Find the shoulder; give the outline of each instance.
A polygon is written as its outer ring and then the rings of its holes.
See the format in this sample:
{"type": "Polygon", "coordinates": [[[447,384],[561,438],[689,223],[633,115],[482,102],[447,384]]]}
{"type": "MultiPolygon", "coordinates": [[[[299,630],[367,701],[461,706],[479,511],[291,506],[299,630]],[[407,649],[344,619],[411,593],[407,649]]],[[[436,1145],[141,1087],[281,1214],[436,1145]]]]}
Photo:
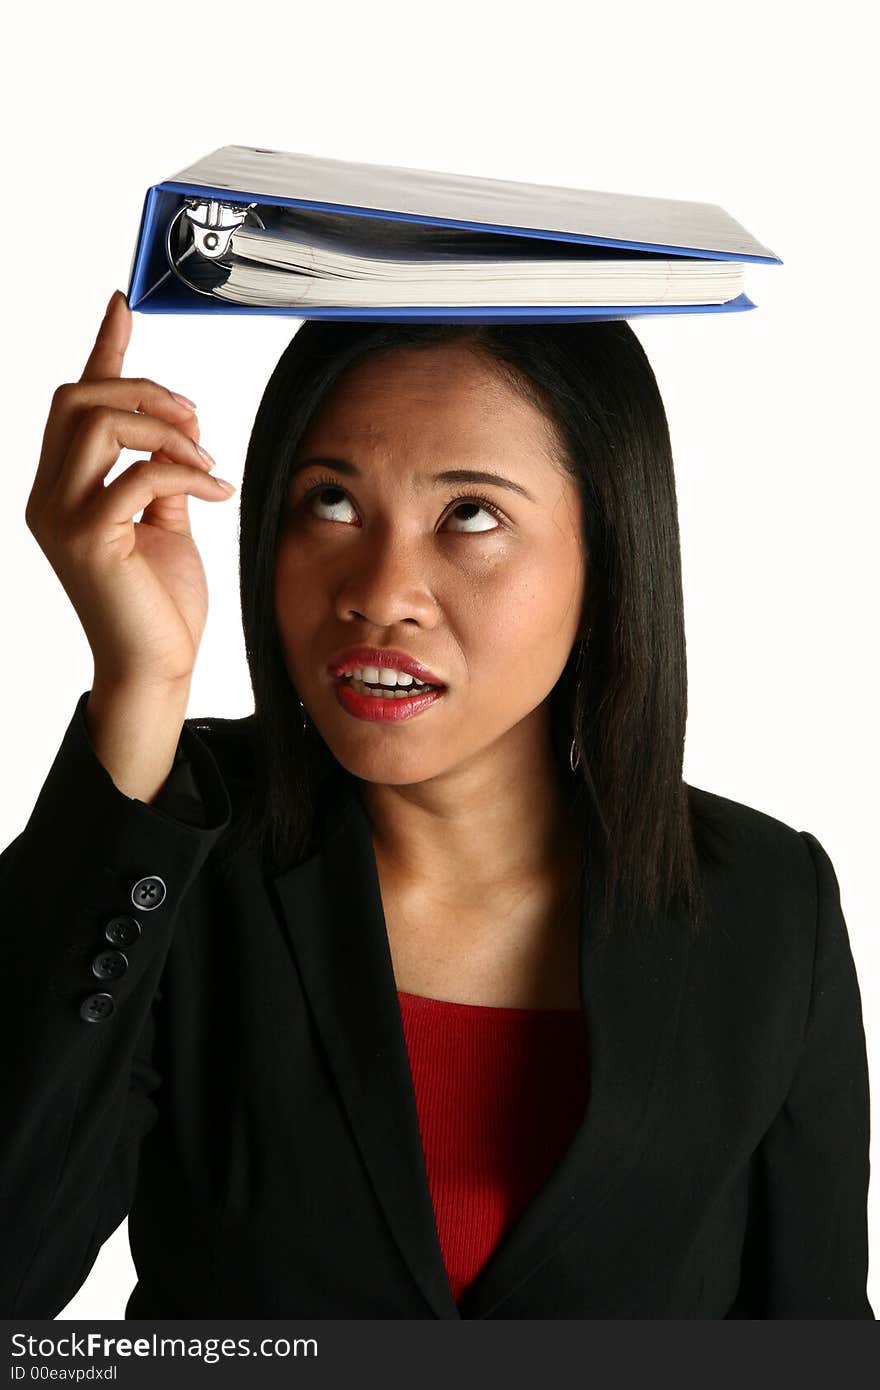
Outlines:
{"type": "Polygon", "coordinates": [[[815,837],[758,808],[688,784],[693,830],[707,884],[716,897],[755,913],[764,921],[769,916],[814,917],[816,903],[818,860],[828,860],[815,837]]]}
{"type": "Polygon", "coordinates": [[[695,819],[714,830],[729,844],[774,852],[796,851],[800,843],[802,849],[802,832],[786,822],[759,808],[692,785],[687,783],[690,803],[695,819]]]}
{"type": "Polygon", "coordinates": [[[710,967],[696,977],[711,999],[722,995],[733,1001],[739,1015],[755,1017],[755,1000],[764,1000],[774,1019],[767,1047],[779,1048],[779,1039],[794,1039],[800,1049],[809,1018],[813,1017],[814,1036],[821,1040],[813,1053],[820,1067],[827,1067],[829,1057],[849,1051],[849,1059],[840,1067],[863,1069],[864,1044],[859,1021],[860,998],[857,974],[835,868],[825,847],[815,835],[756,808],[695,788],[690,789],[695,821],[705,812],[720,828],[725,847],[718,861],[704,870],[717,930],[707,932],[701,944],[710,967]],[[714,995],[712,981],[719,983],[714,995]]]}
{"type": "Polygon", "coordinates": [[[758,990],[766,991],[766,999],[788,1010],[801,1037],[812,988],[814,962],[830,954],[840,965],[839,981],[844,984],[853,971],[837,876],[830,858],[819,838],[759,809],[698,788],[690,788],[694,825],[710,826],[711,850],[701,855],[701,871],[707,892],[708,914],[716,928],[707,933],[702,946],[711,954],[718,980],[732,981],[733,996],[751,997],[758,990]]]}

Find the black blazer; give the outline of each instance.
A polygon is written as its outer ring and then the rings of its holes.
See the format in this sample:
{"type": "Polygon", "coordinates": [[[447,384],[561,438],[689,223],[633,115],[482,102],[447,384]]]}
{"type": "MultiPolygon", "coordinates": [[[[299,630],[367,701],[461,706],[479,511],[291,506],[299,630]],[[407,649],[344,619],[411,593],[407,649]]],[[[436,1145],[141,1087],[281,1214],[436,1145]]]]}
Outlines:
{"type": "Polygon", "coordinates": [[[85,725],[83,692],[26,827],[0,857],[4,960],[0,1316],[55,1317],[81,1287],[102,1244],[126,1216],[138,1279],[126,1317],[475,1318],[874,1318],[866,1293],[869,1090],[860,995],[833,867],[818,840],[754,809],[693,788],[694,811],[715,821],[723,854],[703,871],[716,921],[697,942],[673,915],[595,941],[590,884],[581,922],[580,984],[591,1080],[586,1114],[569,1148],[456,1306],[450,1292],[435,1225],[368,821],[356,780],[342,769],[325,783],[316,852],[276,876],[260,871],[255,851],[242,850],[225,876],[212,853],[247,784],[249,720],[188,719],[171,780],[154,806],[124,796],[94,754],[85,725]]]}

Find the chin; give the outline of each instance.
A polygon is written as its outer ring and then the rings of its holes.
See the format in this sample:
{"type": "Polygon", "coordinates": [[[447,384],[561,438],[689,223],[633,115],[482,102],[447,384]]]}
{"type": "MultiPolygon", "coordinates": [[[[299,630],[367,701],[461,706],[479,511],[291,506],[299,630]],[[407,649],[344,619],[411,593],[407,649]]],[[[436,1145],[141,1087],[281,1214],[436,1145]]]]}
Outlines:
{"type": "Polygon", "coordinates": [[[350,749],[346,750],[325,741],[334,757],[349,774],[362,781],[385,786],[404,786],[416,784],[437,776],[445,770],[425,758],[424,754],[415,750],[405,757],[395,755],[389,750],[377,750],[370,754],[350,749]]]}

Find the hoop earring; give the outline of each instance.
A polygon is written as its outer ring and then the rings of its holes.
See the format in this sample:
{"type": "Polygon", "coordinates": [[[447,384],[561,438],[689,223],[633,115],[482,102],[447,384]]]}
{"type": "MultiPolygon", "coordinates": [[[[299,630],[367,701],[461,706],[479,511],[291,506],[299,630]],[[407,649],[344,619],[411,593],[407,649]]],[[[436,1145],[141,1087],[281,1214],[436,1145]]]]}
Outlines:
{"type": "Polygon", "coordinates": [[[569,759],[571,770],[574,774],[581,761],[581,750],[578,739],[578,712],[582,690],[580,673],[589,644],[592,629],[591,628],[586,637],[580,644],[575,668],[578,673],[574,702],[574,715],[575,733],[571,743],[569,759]]]}

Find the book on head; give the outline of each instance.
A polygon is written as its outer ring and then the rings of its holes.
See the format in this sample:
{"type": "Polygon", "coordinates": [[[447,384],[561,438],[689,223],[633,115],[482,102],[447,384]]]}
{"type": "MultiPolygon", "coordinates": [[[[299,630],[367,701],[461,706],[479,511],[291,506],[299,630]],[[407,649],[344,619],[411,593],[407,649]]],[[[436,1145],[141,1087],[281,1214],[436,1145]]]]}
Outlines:
{"type": "Polygon", "coordinates": [[[756,307],[743,288],[746,263],[781,264],[780,259],[718,205],[354,162],[233,145],[221,147],[147,191],[131,269],[128,298],[131,309],[160,313],[265,313],[329,319],[513,322],[612,319],[659,313],[739,311],[756,307]]]}

